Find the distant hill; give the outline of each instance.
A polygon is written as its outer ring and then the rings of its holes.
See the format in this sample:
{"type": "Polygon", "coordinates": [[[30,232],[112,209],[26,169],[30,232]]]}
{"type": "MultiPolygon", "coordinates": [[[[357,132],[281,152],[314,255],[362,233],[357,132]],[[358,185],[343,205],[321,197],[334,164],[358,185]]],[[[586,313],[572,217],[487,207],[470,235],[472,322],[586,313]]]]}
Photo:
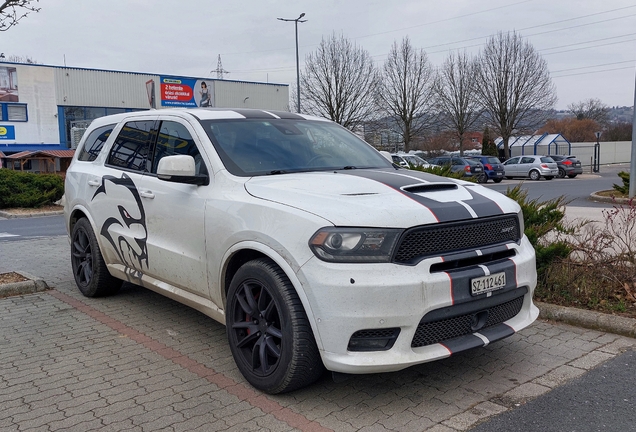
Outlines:
{"type": "MultiPolygon", "coordinates": [[[[632,123],[633,119],[634,111],[633,107],[624,106],[620,107],[615,105],[614,107],[610,107],[609,118],[610,123],[632,123]]],[[[568,117],[572,117],[572,113],[567,110],[558,110],[554,112],[554,118],[559,119],[567,118],[568,117]]]]}

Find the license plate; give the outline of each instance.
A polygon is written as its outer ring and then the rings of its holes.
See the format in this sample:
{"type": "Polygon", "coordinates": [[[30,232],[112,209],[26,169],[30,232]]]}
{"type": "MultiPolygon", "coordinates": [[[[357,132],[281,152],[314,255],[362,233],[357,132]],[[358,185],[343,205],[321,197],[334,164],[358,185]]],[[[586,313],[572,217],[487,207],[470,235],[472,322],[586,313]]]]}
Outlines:
{"type": "Polygon", "coordinates": [[[503,176],[503,173],[501,172],[497,172],[496,175],[499,176],[503,176]]]}
{"type": "Polygon", "coordinates": [[[505,273],[501,272],[477,278],[471,280],[471,291],[472,295],[476,295],[504,288],[506,284],[506,280],[505,273]]]}

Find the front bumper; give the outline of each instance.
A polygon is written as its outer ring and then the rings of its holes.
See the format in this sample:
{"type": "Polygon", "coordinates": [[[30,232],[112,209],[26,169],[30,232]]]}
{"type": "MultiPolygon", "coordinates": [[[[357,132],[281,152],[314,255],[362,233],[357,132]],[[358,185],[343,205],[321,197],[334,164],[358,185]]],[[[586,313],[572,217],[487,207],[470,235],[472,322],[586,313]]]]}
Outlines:
{"type": "Polygon", "coordinates": [[[414,266],[390,264],[332,264],[313,258],[302,267],[298,275],[305,289],[323,362],[328,370],[345,373],[370,373],[396,371],[417,364],[448,357],[454,353],[478,346],[484,346],[491,342],[511,335],[532,323],[538,317],[538,310],[531,301],[536,283],[536,272],[534,251],[525,236],[520,245],[515,244],[502,246],[515,251],[514,256],[489,263],[448,271],[430,272],[431,265],[442,262],[441,258],[427,259],[414,266]],[[468,319],[489,314],[490,307],[508,302],[516,298],[518,313],[503,322],[435,343],[421,344],[422,325],[430,321],[444,330],[446,323],[443,319],[468,319]],[[378,351],[350,351],[348,347],[353,334],[362,330],[378,330],[399,328],[399,333],[390,349],[378,351]],[[470,281],[487,273],[506,272],[506,286],[498,291],[473,297],[470,293],[470,281]]]}

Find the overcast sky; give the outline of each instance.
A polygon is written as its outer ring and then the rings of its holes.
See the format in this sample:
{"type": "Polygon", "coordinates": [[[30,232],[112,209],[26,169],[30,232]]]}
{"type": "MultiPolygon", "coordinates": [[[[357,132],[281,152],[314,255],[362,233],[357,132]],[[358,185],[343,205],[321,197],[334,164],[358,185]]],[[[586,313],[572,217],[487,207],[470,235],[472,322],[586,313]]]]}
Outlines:
{"type": "Polygon", "coordinates": [[[322,38],[328,38],[334,33],[341,34],[369,52],[378,66],[382,66],[393,43],[408,35],[414,47],[425,50],[434,66],[440,66],[451,50],[465,50],[477,54],[488,37],[498,31],[516,30],[529,40],[546,59],[558,92],[557,109],[565,109],[569,103],[597,97],[610,106],[633,106],[636,68],[636,1],[620,0],[591,1],[573,0],[301,0],[294,1],[260,0],[225,1],[205,0],[41,0],[39,13],[30,15],[13,28],[0,34],[0,51],[6,55],[29,56],[40,64],[197,77],[216,77],[217,61],[220,53],[226,79],[294,84],[296,76],[294,23],[278,21],[277,17],[295,19],[303,12],[307,21],[298,25],[301,71],[306,55],[316,50],[322,38]]]}

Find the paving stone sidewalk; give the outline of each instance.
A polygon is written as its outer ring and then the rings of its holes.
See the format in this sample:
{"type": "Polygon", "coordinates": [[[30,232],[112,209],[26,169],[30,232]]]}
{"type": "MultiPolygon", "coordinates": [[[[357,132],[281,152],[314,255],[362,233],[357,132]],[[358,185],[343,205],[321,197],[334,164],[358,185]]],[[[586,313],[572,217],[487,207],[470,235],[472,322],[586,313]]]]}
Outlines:
{"type": "Polygon", "coordinates": [[[234,365],[222,325],[195,311],[140,287],[126,284],[117,296],[100,299],[85,299],[74,286],[69,261],[69,245],[65,236],[32,240],[0,243],[0,272],[20,270],[42,277],[53,289],[46,292],[0,299],[0,431],[324,431],[462,431],[493,415],[509,410],[578,376],[636,344],[634,339],[541,320],[511,338],[443,360],[388,374],[360,376],[335,384],[328,375],[311,387],[280,396],[266,396],[249,387],[234,365]]]}

